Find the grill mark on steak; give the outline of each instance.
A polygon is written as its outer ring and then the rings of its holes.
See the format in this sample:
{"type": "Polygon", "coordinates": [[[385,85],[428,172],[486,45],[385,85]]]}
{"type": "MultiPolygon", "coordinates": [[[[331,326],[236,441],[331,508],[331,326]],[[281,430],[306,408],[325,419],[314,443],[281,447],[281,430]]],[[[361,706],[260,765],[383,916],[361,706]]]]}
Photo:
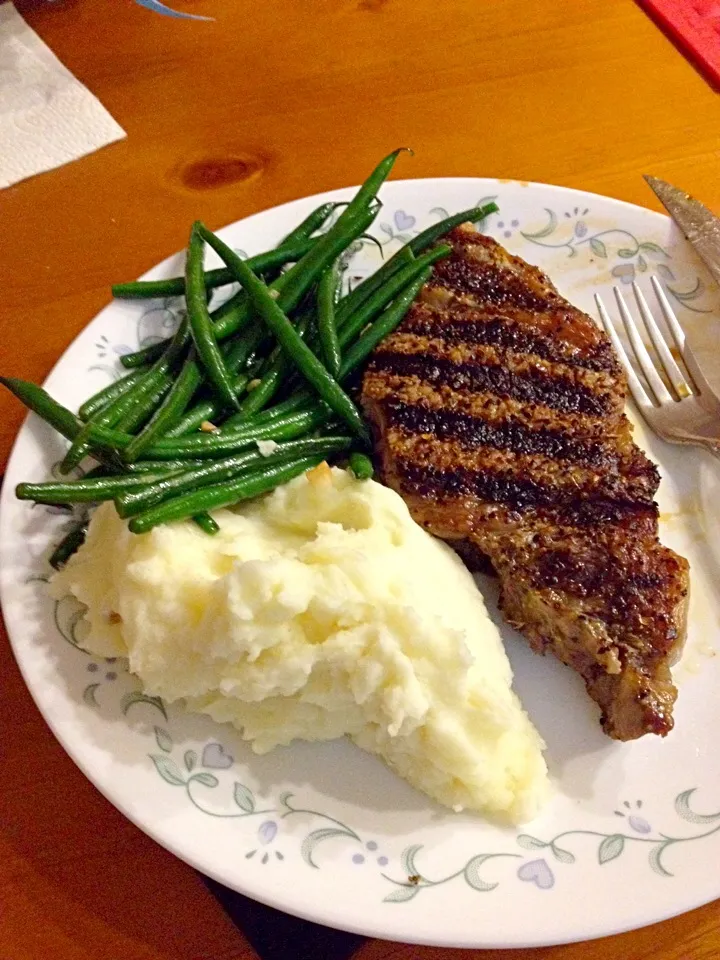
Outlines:
{"type": "Polygon", "coordinates": [[[461,468],[445,470],[407,460],[397,460],[394,465],[394,472],[404,483],[409,493],[422,497],[441,497],[451,500],[469,496],[486,502],[502,504],[519,511],[537,508],[553,508],[545,514],[567,526],[584,526],[598,522],[621,523],[636,515],[649,513],[657,517],[657,504],[631,499],[617,499],[606,497],[597,497],[592,500],[580,499],[575,490],[561,490],[518,478],[487,471],[474,471],[461,468]]]}
{"type": "Polygon", "coordinates": [[[557,377],[552,377],[533,369],[524,374],[516,374],[500,366],[490,366],[467,362],[454,362],[444,357],[396,352],[381,348],[374,354],[370,369],[403,376],[414,375],[433,384],[446,384],[456,390],[487,391],[530,403],[539,403],[564,412],[579,412],[599,416],[608,411],[608,405],[605,398],[594,395],[585,387],[557,377]]]}
{"type": "Polygon", "coordinates": [[[438,286],[463,294],[470,294],[475,298],[498,307],[516,308],[539,313],[554,310],[561,301],[558,294],[536,292],[514,273],[499,268],[493,263],[484,264],[482,271],[478,271],[477,266],[471,261],[458,257],[450,257],[437,263],[429,283],[429,287],[438,286]]]}
{"type": "Polygon", "coordinates": [[[620,458],[618,452],[600,443],[578,441],[559,431],[541,428],[534,430],[512,419],[495,423],[479,418],[445,409],[433,409],[420,404],[411,404],[400,402],[389,402],[385,408],[388,427],[397,426],[411,432],[431,434],[441,439],[452,439],[471,449],[480,445],[512,450],[520,455],[536,453],[571,461],[585,466],[596,465],[617,466],[620,458]]]}
{"type": "Polygon", "coordinates": [[[597,350],[587,357],[576,350],[569,349],[562,344],[527,333],[504,317],[482,320],[469,320],[458,322],[448,322],[429,316],[410,320],[406,328],[410,332],[430,338],[441,339],[447,343],[462,343],[498,346],[519,353],[533,354],[545,360],[559,362],[589,370],[616,373],[618,366],[609,344],[599,344],[597,350]]]}
{"type": "Polygon", "coordinates": [[[454,391],[448,384],[431,384],[415,376],[407,377],[370,369],[364,376],[363,395],[366,404],[372,403],[384,408],[386,404],[395,401],[411,404],[419,403],[430,409],[448,409],[493,423],[500,423],[509,419],[529,429],[547,428],[561,432],[570,432],[578,439],[616,444],[623,451],[633,448],[629,421],[623,416],[618,418],[614,430],[610,430],[606,417],[594,417],[572,413],[564,413],[539,404],[530,406],[512,398],[502,398],[491,392],[454,391]]]}

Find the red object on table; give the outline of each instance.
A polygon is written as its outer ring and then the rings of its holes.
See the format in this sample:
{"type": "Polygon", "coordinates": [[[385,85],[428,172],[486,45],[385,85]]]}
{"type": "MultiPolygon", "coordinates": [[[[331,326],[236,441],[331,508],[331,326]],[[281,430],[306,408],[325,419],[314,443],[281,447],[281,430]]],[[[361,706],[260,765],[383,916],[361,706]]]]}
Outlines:
{"type": "Polygon", "coordinates": [[[646,8],[698,65],[716,86],[720,87],[720,0],[639,0],[642,6],[646,8]]]}

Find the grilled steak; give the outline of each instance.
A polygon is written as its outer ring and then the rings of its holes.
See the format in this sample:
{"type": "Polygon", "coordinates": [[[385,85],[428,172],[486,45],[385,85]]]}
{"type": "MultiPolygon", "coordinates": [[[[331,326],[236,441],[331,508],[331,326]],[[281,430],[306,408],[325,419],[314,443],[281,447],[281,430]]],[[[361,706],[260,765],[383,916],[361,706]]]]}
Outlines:
{"type": "Polygon", "coordinates": [[[623,412],[627,386],[609,341],[589,317],[565,302],[545,275],[466,225],[446,236],[454,253],[439,264],[400,327],[377,347],[362,381],[362,403],[375,431],[383,479],[404,497],[416,522],[455,545],[464,557],[491,566],[500,579],[502,612],[540,654],[549,650],[582,675],[589,693],[601,708],[603,730],[617,740],[630,740],[651,732],[665,736],[673,726],[672,709],[677,694],[669,671],[684,642],[689,564],[658,541],[658,509],[653,500],[660,479],[656,468],[632,441],[632,429],[623,412]]]}

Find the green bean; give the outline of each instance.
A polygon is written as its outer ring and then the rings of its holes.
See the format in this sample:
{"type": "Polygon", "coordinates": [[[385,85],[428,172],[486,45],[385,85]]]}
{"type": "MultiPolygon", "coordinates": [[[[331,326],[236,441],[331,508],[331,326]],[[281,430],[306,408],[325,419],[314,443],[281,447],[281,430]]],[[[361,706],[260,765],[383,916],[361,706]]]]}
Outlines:
{"type": "Polygon", "coordinates": [[[341,355],[335,316],[335,305],[339,273],[337,259],[332,266],[327,268],[321,276],[318,286],[317,295],[318,330],[325,365],[331,376],[338,377],[341,361],[341,355]]]}
{"type": "MultiPolygon", "coordinates": [[[[193,433],[204,424],[213,424],[220,410],[220,406],[216,401],[209,399],[197,404],[188,411],[175,423],[164,432],[164,438],[172,438],[184,436],[193,433]]],[[[238,374],[233,380],[233,386],[238,397],[242,394],[251,378],[250,374],[238,374]]]]}
{"type": "Polygon", "coordinates": [[[397,327],[407,312],[421,288],[430,276],[431,268],[427,267],[424,273],[414,279],[409,285],[385,310],[364,334],[350,346],[345,355],[339,379],[344,379],[363,362],[376,346],[383,339],[397,327]]]}
{"type": "Polygon", "coordinates": [[[367,428],[354,403],[331,376],[299,335],[266,286],[230,248],[200,223],[197,228],[200,234],[220,255],[232,270],[244,288],[262,320],[276,337],[288,356],[324,401],[365,441],[370,440],[367,428]]]}
{"type": "Polygon", "coordinates": [[[193,367],[194,353],[193,349],[169,391],[149,421],[142,430],[132,441],[126,449],[124,457],[125,462],[134,462],[150,444],[163,435],[168,428],[177,421],[178,417],[182,416],[198,385],[193,367]]]}
{"type": "Polygon", "coordinates": [[[213,327],[207,304],[207,292],[204,285],[203,270],[204,242],[197,221],[192,227],[188,248],[186,264],[186,301],[191,334],[194,342],[198,357],[208,377],[213,390],[224,404],[232,408],[237,408],[238,402],[233,389],[231,378],[224,361],[222,353],[213,331],[213,327]]]}
{"type": "MultiPolygon", "coordinates": [[[[220,426],[220,431],[235,430],[244,426],[254,426],[284,419],[288,415],[307,411],[317,406],[317,401],[309,390],[303,388],[296,391],[285,400],[255,414],[250,418],[231,424],[231,417],[220,426]]],[[[165,437],[185,435],[190,431],[186,430],[181,433],[169,432],[165,437]]]]}
{"type": "Polygon", "coordinates": [[[220,527],[216,520],[208,513],[203,511],[193,516],[192,519],[195,524],[208,535],[215,535],[220,531],[220,527]]]}
{"type": "Polygon", "coordinates": [[[416,255],[420,253],[437,240],[444,236],[451,230],[463,223],[475,223],[484,219],[491,214],[497,212],[499,208],[493,201],[480,207],[469,208],[452,215],[428,227],[411,240],[408,245],[416,255]]]}
{"type": "Polygon", "coordinates": [[[242,472],[246,472],[261,465],[268,465],[316,453],[326,456],[331,453],[348,449],[353,442],[350,436],[321,436],[280,444],[267,456],[252,450],[230,457],[208,462],[199,467],[166,478],[162,478],[140,489],[121,492],[115,499],[116,510],[122,518],[131,517],[160,502],[205,486],[232,479],[242,472]]]}
{"type": "MultiPolygon", "coordinates": [[[[217,416],[223,408],[220,402],[212,399],[199,403],[183,416],[187,403],[201,383],[203,376],[192,354],[187,359],[179,377],[183,382],[174,395],[168,395],[163,404],[156,412],[152,420],[128,449],[128,460],[136,459],[148,445],[161,435],[168,436],[177,436],[194,429],[217,416]]],[[[260,345],[265,338],[265,331],[259,326],[244,332],[235,342],[225,355],[225,362],[229,374],[234,374],[260,345]]],[[[237,398],[242,393],[251,377],[244,373],[233,376],[232,385],[237,398]]]]}
{"type": "Polygon", "coordinates": [[[141,394],[137,396],[134,403],[125,411],[124,415],[114,426],[119,430],[134,433],[139,429],[143,427],[147,420],[152,416],[155,409],[160,405],[171,390],[175,382],[174,375],[170,373],[163,373],[141,394]]]}
{"type": "Polygon", "coordinates": [[[414,261],[415,257],[409,245],[405,245],[392,257],[338,302],[336,312],[336,320],[339,327],[347,316],[354,312],[396,272],[414,261]]]}
{"type": "Polygon", "coordinates": [[[80,432],[83,425],[71,411],[58,403],[41,386],[16,378],[9,378],[0,376],[0,382],[11,392],[27,407],[64,437],[70,440],[74,440],[80,432]]]}
{"type": "MultiPolygon", "coordinates": [[[[185,293],[185,276],[161,280],[147,281],[135,281],[113,285],[111,289],[114,297],[124,299],[139,299],[181,296],[185,293]]],[[[253,269],[261,273],[283,266],[289,262],[298,260],[311,248],[315,241],[309,238],[315,227],[307,235],[291,238],[291,234],[277,249],[247,258],[253,269]]],[[[213,289],[234,282],[232,276],[226,268],[218,268],[205,272],[205,285],[207,289],[213,289]]],[[[320,223],[327,219],[328,212],[320,223]]]]}
{"type": "Polygon", "coordinates": [[[171,388],[173,381],[170,372],[164,369],[156,369],[146,373],[124,393],[89,418],[80,434],[74,442],[61,466],[61,472],[69,472],[92,450],[89,439],[90,429],[89,424],[111,427],[131,433],[139,427],[147,418],[152,410],[171,388]]]}
{"type": "Polygon", "coordinates": [[[251,383],[245,397],[240,403],[238,412],[227,419],[223,426],[236,427],[248,422],[252,415],[262,410],[279,389],[286,377],[288,366],[288,362],[282,351],[278,351],[261,375],[260,379],[255,378],[251,383]]]}
{"type": "MultiPolygon", "coordinates": [[[[197,404],[166,431],[164,435],[165,438],[177,438],[193,433],[204,424],[210,424],[214,427],[214,421],[219,409],[219,404],[211,398],[197,404]]],[[[234,380],[237,396],[243,391],[250,379],[249,375],[238,375],[234,380]]]]}
{"type": "Polygon", "coordinates": [[[288,414],[296,412],[310,403],[314,403],[313,396],[310,391],[303,388],[296,391],[289,397],[285,400],[275,405],[260,412],[254,416],[252,422],[255,424],[265,423],[269,421],[278,419],[288,414]]]}
{"type": "Polygon", "coordinates": [[[359,335],[362,330],[417,276],[423,274],[428,266],[451,253],[451,247],[441,244],[415,260],[409,265],[397,271],[354,312],[346,317],[339,330],[340,346],[344,348],[359,335]]]}
{"type": "Polygon", "coordinates": [[[83,519],[73,525],[69,531],[51,554],[49,558],[49,564],[56,570],[61,569],[84,542],[87,534],[87,520],[83,519]]]}
{"type": "Polygon", "coordinates": [[[143,460],[130,464],[121,464],[120,471],[128,475],[149,474],[167,471],[187,470],[199,465],[205,461],[188,459],[179,460],[143,460]]]}
{"type": "Polygon", "coordinates": [[[120,358],[121,365],[127,369],[132,369],[153,363],[163,355],[169,345],[171,338],[166,338],[154,342],[145,346],[134,352],[122,355],[120,358]]]}
{"type": "Polygon", "coordinates": [[[368,456],[359,452],[353,452],[349,458],[349,465],[350,469],[356,478],[360,480],[372,479],[374,472],[374,468],[372,462],[368,456]]]}
{"type": "MultiPolygon", "coordinates": [[[[346,204],[340,202],[326,202],[314,210],[295,228],[283,239],[280,246],[282,248],[308,238],[314,233],[322,227],[330,215],[339,207],[346,204]]],[[[255,270],[254,265],[251,269],[255,270]]]]}
{"type": "Polygon", "coordinates": [[[93,422],[101,426],[112,425],[114,414],[114,405],[111,403],[83,426],[81,430],[72,442],[58,468],[60,474],[69,474],[91,453],[91,444],[89,436],[89,424],[93,422]]]}
{"type": "MultiPolygon", "coordinates": [[[[256,440],[271,439],[278,441],[294,439],[326,423],[331,415],[324,405],[316,404],[308,409],[301,409],[280,418],[256,424],[251,421],[241,428],[227,431],[205,432],[182,437],[158,440],[144,452],[146,457],[153,460],[207,459],[230,454],[252,445],[256,440]]],[[[89,434],[95,449],[101,454],[110,451],[123,452],[133,439],[131,435],[109,428],[94,425],[89,434]]]]}
{"type": "Polygon", "coordinates": [[[20,483],[15,489],[16,498],[46,504],[91,503],[112,499],[127,490],[142,488],[155,481],[175,476],[178,471],[165,469],[154,474],[119,475],[84,478],[68,482],[20,483]]]}
{"type": "Polygon", "coordinates": [[[316,466],[323,458],[319,454],[291,462],[279,464],[211,487],[203,488],[169,500],[149,509],[130,520],[129,527],[130,531],[137,534],[145,533],[159,524],[185,519],[203,510],[210,510],[230,506],[269,491],[316,466]]]}
{"type": "MultiPolygon", "coordinates": [[[[245,423],[254,415],[263,409],[278,390],[285,379],[290,364],[287,356],[283,349],[278,346],[268,360],[266,367],[261,373],[260,380],[240,403],[238,411],[226,420],[222,427],[232,429],[245,423]]],[[[300,337],[304,337],[309,323],[309,315],[302,315],[295,326],[300,337]]]]}
{"type": "Polygon", "coordinates": [[[105,405],[123,395],[135,384],[141,379],[146,371],[139,369],[113,382],[96,393],[83,403],[79,409],[78,415],[81,420],[85,421],[102,409],[105,405]]]}

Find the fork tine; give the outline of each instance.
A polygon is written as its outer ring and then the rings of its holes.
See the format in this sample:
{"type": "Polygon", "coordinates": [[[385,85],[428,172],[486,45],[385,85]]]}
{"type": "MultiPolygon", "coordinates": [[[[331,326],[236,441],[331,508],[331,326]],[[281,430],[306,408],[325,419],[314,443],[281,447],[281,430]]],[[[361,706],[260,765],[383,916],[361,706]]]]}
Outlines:
{"type": "Polygon", "coordinates": [[[662,311],[678,351],[683,357],[685,349],[685,335],[682,329],[662,287],[657,277],[653,276],[651,282],[662,311]]]}
{"type": "Polygon", "coordinates": [[[614,293],[630,344],[647,381],[659,404],[672,402],[673,398],[663,383],[640,337],[635,323],[618,288],[614,286],[614,293]]]}
{"type": "Polygon", "coordinates": [[[595,294],[595,300],[603,327],[613,346],[626,375],[630,391],[638,407],[647,409],[655,407],[636,374],[628,358],[622,343],[599,295],[595,294]]]}
{"type": "Polygon", "coordinates": [[[694,393],[701,396],[708,395],[714,395],[716,391],[709,383],[693,354],[688,343],[683,330],[661,284],[656,277],[652,277],[651,281],[664,316],[676,345],[689,374],[694,393]]]}
{"type": "Polygon", "coordinates": [[[637,304],[650,338],[666,373],[679,398],[681,399],[690,395],[692,391],[684,375],[673,357],[657,324],[651,313],[644,296],[637,283],[634,282],[632,286],[637,304]]]}

